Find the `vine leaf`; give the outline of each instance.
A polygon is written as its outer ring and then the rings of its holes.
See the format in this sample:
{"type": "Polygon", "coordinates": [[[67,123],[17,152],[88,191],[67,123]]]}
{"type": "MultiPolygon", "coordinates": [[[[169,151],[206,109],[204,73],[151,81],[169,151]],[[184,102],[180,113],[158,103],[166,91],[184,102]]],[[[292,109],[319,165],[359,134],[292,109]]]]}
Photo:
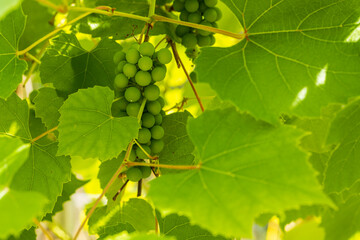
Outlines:
{"type": "Polygon", "coordinates": [[[52,44],[47,50],[42,60],[42,64],[40,66],[40,76],[43,83],[53,83],[57,90],[65,94],[73,93],[82,88],[92,87],[96,85],[103,86],[107,86],[113,89],[113,81],[115,77],[115,65],[113,62],[113,54],[123,48],[113,40],[108,39],[104,39],[99,42],[96,48],[89,52],[83,49],[75,35],[62,33],[59,36],[52,40],[52,44]]]}
{"type": "Polygon", "coordinates": [[[51,129],[57,126],[58,126],[58,120],[60,117],[59,109],[62,105],[64,101],[64,99],[58,96],[55,89],[46,87],[39,89],[38,95],[34,98],[35,110],[36,116],[42,119],[42,121],[48,129],[51,129]]]}
{"type": "MultiPolygon", "coordinates": [[[[165,131],[164,140],[165,146],[163,150],[159,155],[159,161],[161,164],[180,165],[190,165],[194,163],[194,155],[193,157],[194,146],[189,136],[188,135],[186,127],[188,118],[192,115],[186,111],[164,116],[163,120],[162,125],[165,131]]],[[[177,172],[179,172],[175,170],[165,169],[161,169],[162,174],[177,172]]]]}
{"type": "Polygon", "coordinates": [[[105,238],[105,240],[125,240],[123,239],[130,240],[176,240],[176,239],[172,237],[164,236],[160,235],[160,236],[153,233],[148,234],[142,233],[134,233],[130,235],[120,234],[119,234],[105,238]]]}
{"type": "Polygon", "coordinates": [[[6,1],[3,0],[1,1],[0,2],[1,7],[0,12],[0,20],[5,16],[6,16],[7,13],[15,8],[20,5],[21,1],[21,0],[6,1]]]}
{"type": "Polygon", "coordinates": [[[291,127],[283,126],[276,128],[266,123],[254,120],[251,116],[239,113],[233,108],[228,108],[223,110],[207,111],[195,120],[190,120],[188,124],[188,131],[199,153],[201,167],[199,169],[172,175],[166,175],[152,181],[149,196],[160,211],[176,212],[189,217],[193,223],[200,225],[215,234],[221,234],[227,237],[234,236],[250,236],[252,224],[255,217],[265,212],[278,212],[308,204],[324,204],[333,205],[331,201],[323,194],[313,171],[307,162],[307,155],[298,149],[295,143],[302,136],[302,132],[291,127]]]}
{"type": "Polygon", "coordinates": [[[30,141],[37,136],[39,130],[44,128],[40,120],[29,116],[29,109],[26,101],[21,99],[14,93],[6,100],[0,99],[0,128],[0,135],[9,135],[22,140],[25,143],[31,143],[28,158],[16,173],[10,185],[12,189],[20,191],[29,191],[38,192],[44,195],[49,200],[47,204],[43,209],[44,214],[52,211],[56,201],[57,197],[61,194],[63,183],[70,180],[70,158],[62,156],[59,157],[55,156],[57,150],[57,143],[45,138],[35,142],[30,141]],[[17,129],[16,133],[12,133],[13,129],[17,129]]]}
{"type": "Polygon", "coordinates": [[[16,54],[18,47],[19,39],[22,34],[24,30],[25,24],[25,17],[20,6],[7,15],[2,19],[0,19],[0,98],[8,98],[22,80],[22,75],[27,68],[27,63],[23,60],[19,60],[16,54]]]}
{"type": "Polygon", "coordinates": [[[108,212],[106,206],[96,209],[93,215],[89,221],[89,232],[95,234],[99,234],[102,239],[107,236],[110,236],[116,234],[125,230],[129,232],[137,231],[138,232],[147,232],[154,229],[155,225],[155,217],[153,211],[153,209],[149,203],[143,199],[133,198],[126,202],[121,205],[119,204],[108,212]]]}
{"type": "Polygon", "coordinates": [[[124,150],[132,139],[138,136],[139,125],[136,118],[132,117],[128,117],[116,118],[111,115],[111,105],[114,99],[114,92],[108,88],[97,86],[93,88],[83,89],[69,96],[60,109],[60,123],[58,128],[59,134],[59,146],[58,155],[64,155],[79,156],[83,158],[98,158],[103,161],[116,157],[124,150]]]}
{"type": "Polygon", "coordinates": [[[284,112],[310,116],[319,116],[321,107],[331,102],[345,103],[348,97],[357,96],[360,91],[360,84],[358,80],[360,75],[360,50],[358,42],[352,38],[359,24],[358,15],[360,2],[356,0],[347,0],[339,1],[327,0],[319,2],[309,0],[273,1],[263,0],[251,2],[244,0],[235,1],[224,0],[225,4],[233,11],[246,30],[248,36],[235,46],[228,48],[203,48],[202,52],[196,62],[200,82],[208,82],[221,98],[230,100],[242,110],[248,111],[258,118],[278,125],[278,116],[284,112]],[[230,73],[224,76],[224,72],[230,73]]]}
{"type": "Polygon", "coordinates": [[[324,183],[326,192],[340,192],[350,187],[360,179],[360,165],[359,167],[360,153],[359,151],[360,147],[360,99],[351,103],[339,112],[331,124],[327,141],[329,144],[334,143],[340,143],[336,149],[332,154],[328,162],[325,174],[325,179],[324,183]]]}

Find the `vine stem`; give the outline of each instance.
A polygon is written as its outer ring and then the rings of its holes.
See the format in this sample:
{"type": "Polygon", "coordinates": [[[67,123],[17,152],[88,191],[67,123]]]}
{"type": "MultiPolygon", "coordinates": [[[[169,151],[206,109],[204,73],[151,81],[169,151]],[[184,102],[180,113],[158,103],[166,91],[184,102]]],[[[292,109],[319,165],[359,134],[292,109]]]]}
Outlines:
{"type": "Polygon", "coordinates": [[[36,1],[53,9],[57,11],[57,12],[66,13],[67,10],[66,5],[62,6],[63,5],[57,5],[47,0],[36,0],[36,1]]]}
{"type": "Polygon", "coordinates": [[[66,27],[89,15],[92,13],[88,12],[87,12],[70,21],[66,24],[64,26],[60,27],[49,33],[32,44],[23,50],[15,52],[17,56],[22,55],[28,52],[42,42],[55,35],[60,31],[66,27]]]}
{"type": "Polygon", "coordinates": [[[39,227],[46,237],[50,240],[54,240],[54,239],[48,230],[42,226],[40,222],[35,218],[33,218],[33,222],[39,227]]]}
{"type": "Polygon", "coordinates": [[[55,127],[49,130],[34,138],[29,142],[32,143],[33,143],[38,140],[52,132],[53,132],[58,129],[58,126],[55,127]]]}
{"type": "Polygon", "coordinates": [[[183,170],[187,170],[200,169],[201,167],[201,165],[172,165],[160,164],[141,162],[128,162],[124,164],[128,167],[137,166],[143,166],[160,168],[173,169],[183,170]]]}

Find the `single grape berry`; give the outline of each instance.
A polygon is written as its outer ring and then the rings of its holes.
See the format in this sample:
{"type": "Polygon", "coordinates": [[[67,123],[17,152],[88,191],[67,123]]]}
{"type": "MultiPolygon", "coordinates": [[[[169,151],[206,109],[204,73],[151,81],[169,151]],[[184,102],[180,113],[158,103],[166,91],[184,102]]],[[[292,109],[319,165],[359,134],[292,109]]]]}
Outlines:
{"type": "Polygon", "coordinates": [[[175,0],[173,3],[173,9],[176,11],[181,12],[184,8],[184,2],[183,2],[179,0],[175,0]]]}
{"type": "Polygon", "coordinates": [[[138,137],[138,142],[142,144],[146,144],[147,143],[151,140],[151,135],[152,137],[150,130],[147,128],[143,128],[139,130],[138,137]]]}
{"type": "Polygon", "coordinates": [[[140,103],[136,102],[134,103],[129,103],[126,108],[126,112],[129,116],[136,117],[137,117],[140,110],[140,103]]]}
{"type": "Polygon", "coordinates": [[[154,85],[150,85],[146,87],[145,86],[144,93],[145,98],[146,98],[150,101],[154,101],[158,99],[160,94],[160,90],[158,86],[154,85]]]}
{"type": "Polygon", "coordinates": [[[186,21],[188,20],[189,13],[185,10],[181,12],[179,18],[181,19],[179,20],[186,21]]]}
{"type": "Polygon", "coordinates": [[[166,69],[162,67],[155,67],[151,72],[151,76],[154,81],[161,81],[165,78],[166,74],[166,69]]]}
{"type": "Polygon", "coordinates": [[[134,162],[136,159],[136,155],[135,151],[131,151],[129,157],[129,159],[128,160],[132,162],[134,162]]]}
{"type": "Polygon", "coordinates": [[[219,21],[222,17],[222,13],[220,9],[216,7],[215,9],[217,13],[217,20],[215,21],[219,21]]]}
{"type": "Polygon", "coordinates": [[[137,182],[142,179],[142,172],[139,168],[135,167],[132,167],[127,170],[126,175],[129,180],[129,181],[136,182],[137,182]]]}
{"type": "Polygon", "coordinates": [[[197,35],[197,44],[201,47],[205,46],[209,46],[211,42],[211,38],[212,37],[208,36],[197,35]]]}
{"type": "Polygon", "coordinates": [[[190,77],[193,83],[197,83],[197,73],[193,71],[193,72],[190,73],[190,77]]]}
{"type": "Polygon", "coordinates": [[[150,70],[152,68],[153,62],[151,58],[147,56],[143,56],[145,57],[141,57],[138,62],[138,65],[141,70],[146,71],[150,70]]]}
{"type": "Polygon", "coordinates": [[[139,51],[140,44],[137,42],[135,42],[129,47],[135,49],[139,51]]]}
{"type": "Polygon", "coordinates": [[[160,139],[160,140],[153,139],[151,142],[150,149],[151,147],[151,151],[155,154],[156,154],[160,153],[163,150],[164,146],[164,141],[160,139]]]}
{"type": "Polygon", "coordinates": [[[127,88],[124,95],[126,100],[130,102],[135,102],[139,100],[141,96],[141,93],[139,89],[135,87],[130,87],[128,88],[127,88]]]}
{"type": "MultiPolygon", "coordinates": [[[[199,29],[198,28],[197,33],[203,36],[207,36],[211,34],[211,32],[204,30],[199,29]]],[[[200,24],[205,26],[212,27],[212,24],[211,23],[206,21],[202,21],[200,24]]]]}
{"type": "Polygon", "coordinates": [[[194,12],[196,12],[199,8],[199,4],[198,0],[186,0],[184,6],[187,11],[191,13],[194,12]]]}
{"type": "Polygon", "coordinates": [[[137,71],[137,69],[135,65],[134,64],[126,63],[123,68],[123,73],[129,78],[130,78],[134,77],[137,71]]]}
{"type": "Polygon", "coordinates": [[[209,22],[215,22],[217,19],[217,10],[216,12],[215,8],[208,8],[203,14],[205,20],[209,22]]]}
{"type": "MultiPolygon", "coordinates": [[[[144,153],[142,149],[138,147],[137,149],[136,147],[136,154],[139,159],[148,159],[149,157],[144,153]]],[[[150,155],[151,155],[151,150],[149,146],[145,145],[141,145],[142,148],[150,155]]]]}
{"type": "Polygon", "coordinates": [[[128,84],[128,79],[125,75],[121,73],[121,74],[116,75],[114,82],[114,85],[115,89],[120,89],[125,88],[128,84]]]}
{"type": "Polygon", "coordinates": [[[125,58],[126,54],[122,51],[118,51],[120,52],[116,52],[113,57],[113,62],[117,65],[120,61],[125,60],[125,58]]]}
{"type": "Polygon", "coordinates": [[[184,35],[182,39],[182,45],[186,47],[187,48],[195,48],[197,44],[197,38],[195,34],[193,33],[188,33],[184,35]]]}
{"type": "Polygon", "coordinates": [[[122,111],[125,111],[127,106],[129,102],[123,97],[121,97],[121,98],[114,102],[113,105],[117,108],[122,111]]]}
{"type": "Polygon", "coordinates": [[[202,16],[200,12],[198,10],[197,12],[191,13],[189,14],[188,19],[187,21],[190,22],[198,24],[199,23],[202,21],[202,16]]]}
{"type": "Polygon", "coordinates": [[[157,56],[158,60],[161,64],[166,64],[170,63],[172,59],[172,55],[169,49],[165,48],[162,49],[157,52],[157,56]]]}
{"type": "Polygon", "coordinates": [[[116,68],[116,73],[123,73],[123,68],[127,62],[125,60],[121,60],[123,61],[120,61],[116,68]]]}
{"type": "Polygon", "coordinates": [[[165,100],[161,97],[160,97],[156,100],[160,103],[161,107],[162,109],[165,105],[165,100]]]}
{"type": "Polygon", "coordinates": [[[143,113],[142,117],[141,121],[142,119],[142,126],[147,128],[151,128],[155,123],[155,119],[154,115],[153,115],[150,113],[143,113]]]}
{"type": "Polygon", "coordinates": [[[183,36],[191,31],[191,28],[190,28],[186,26],[178,25],[175,30],[175,34],[180,37],[184,37],[183,36]]]}
{"type": "Polygon", "coordinates": [[[144,42],[140,45],[139,50],[140,54],[144,56],[148,56],[150,57],[154,54],[155,50],[154,46],[149,42],[144,42]]]}
{"type": "Polygon", "coordinates": [[[152,114],[155,115],[159,114],[161,110],[161,106],[159,102],[157,101],[149,101],[148,103],[147,101],[146,107],[147,111],[152,114]]]}
{"type": "Polygon", "coordinates": [[[139,166],[140,171],[141,169],[142,174],[142,178],[144,178],[144,179],[149,177],[150,176],[152,171],[150,167],[144,166],[139,166]]]}
{"type": "Polygon", "coordinates": [[[163,127],[159,126],[160,125],[156,125],[152,127],[150,131],[151,131],[151,135],[153,139],[159,139],[163,138],[164,134],[164,130],[163,127]]]}
{"type": "Polygon", "coordinates": [[[212,35],[210,35],[210,41],[211,39],[210,46],[211,46],[215,44],[216,40],[214,36],[212,35]]]}
{"type": "Polygon", "coordinates": [[[217,3],[219,1],[215,0],[204,0],[205,5],[210,8],[210,7],[214,7],[217,3]]]}
{"type": "Polygon", "coordinates": [[[151,74],[148,72],[142,71],[138,71],[135,76],[135,80],[138,85],[142,86],[146,86],[150,84],[152,79],[151,74]]]}
{"type": "Polygon", "coordinates": [[[201,13],[205,12],[208,7],[206,5],[202,0],[199,5],[199,7],[198,11],[202,12],[201,13]]]}
{"type": "Polygon", "coordinates": [[[138,50],[134,48],[131,48],[127,51],[126,56],[126,61],[130,63],[135,64],[137,63],[140,57],[140,54],[138,50]]]}
{"type": "Polygon", "coordinates": [[[163,118],[161,114],[160,113],[156,115],[155,116],[155,123],[156,125],[160,125],[162,122],[163,118]]]}

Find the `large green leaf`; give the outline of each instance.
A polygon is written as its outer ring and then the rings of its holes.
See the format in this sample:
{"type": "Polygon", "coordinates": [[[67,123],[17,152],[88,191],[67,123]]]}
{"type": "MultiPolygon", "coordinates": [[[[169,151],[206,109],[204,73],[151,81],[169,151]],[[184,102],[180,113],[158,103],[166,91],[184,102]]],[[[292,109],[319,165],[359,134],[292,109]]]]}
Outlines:
{"type": "MultiPolygon", "coordinates": [[[[186,126],[188,118],[192,116],[187,112],[179,112],[164,117],[162,125],[165,131],[164,139],[165,147],[159,155],[159,161],[161,164],[180,165],[190,165],[194,163],[194,155],[193,157],[194,146],[189,137],[187,131],[186,126]]],[[[174,170],[166,169],[161,169],[161,173],[166,174],[166,173],[175,172],[174,170]]]]}
{"type": "Polygon", "coordinates": [[[153,234],[155,233],[150,234],[140,233],[135,233],[130,235],[124,234],[119,234],[108,237],[104,240],[175,240],[175,238],[166,236],[159,235],[153,234]]]}
{"type": "Polygon", "coordinates": [[[328,138],[328,143],[340,143],[337,148],[332,154],[328,162],[325,174],[325,190],[328,192],[340,192],[351,187],[354,183],[360,179],[360,167],[359,163],[360,159],[360,115],[360,99],[346,106],[342,111],[340,111],[337,115],[333,122],[332,122],[328,138]]]}
{"type": "Polygon", "coordinates": [[[156,207],[163,211],[176,212],[188,216],[192,222],[201,226],[216,234],[221,234],[225,236],[250,236],[252,223],[255,217],[264,212],[278,212],[297,207],[302,204],[331,204],[330,200],[323,194],[313,171],[307,162],[307,155],[296,147],[296,142],[303,133],[291,127],[283,126],[276,128],[263,122],[255,121],[251,116],[239,113],[232,107],[224,110],[208,111],[196,119],[188,122],[188,131],[199,153],[201,168],[183,173],[163,176],[151,182],[149,196],[153,201],[156,207]]]}
{"type": "Polygon", "coordinates": [[[17,7],[21,2],[21,0],[14,0],[10,1],[6,0],[0,0],[0,7],[1,5],[0,14],[0,20],[10,11],[17,7]]]}
{"type": "Polygon", "coordinates": [[[343,0],[339,1],[329,0],[320,1],[306,0],[286,0],[274,1],[264,0],[252,1],[240,0],[236,1],[224,0],[225,4],[233,11],[246,30],[247,37],[233,47],[225,48],[203,48],[196,67],[200,81],[207,82],[215,89],[221,98],[233,101],[240,109],[250,111],[255,117],[277,124],[279,114],[284,112],[293,113],[309,116],[319,116],[321,107],[331,102],[346,102],[348,97],[358,95],[360,91],[360,73],[359,42],[352,42],[350,36],[360,24],[359,19],[360,0],[343,0]]]}
{"type": "Polygon", "coordinates": [[[108,88],[96,86],[97,87],[86,89],[82,89],[71,95],[68,98],[60,109],[61,114],[59,128],[59,146],[58,155],[64,155],[79,156],[85,158],[98,158],[101,160],[108,160],[118,156],[127,146],[132,139],[137,137],[139,126],[137,119],[133,117],[114,118],[111,114],[111,105],[114,98],[114,92],[108,88]]]}
{"type": "Polygon", "coordinates": [[[18,84],[22,81],[22,75],[27,67],[27,63],[24,61],[19,59],[16,54],[18,47],[19,39],[22,34],[24,30],[25,24],[25,17],[23,14],[22,9],[18,7],[10,13],[4,18],[0,20],[0,97],[5,98],[9,97],[13,91],[17,88],[18,84]]]}
{"type": "Polygon", "coordinates": [[[43,83],[53,83],[56,89],[67,94],[75,92],[81,88],[93,87],[94,85],[107,86],[113,89],[113,81],[115,77],[115,65],[113,62],[113,54],[121,49],[120,45],[113,40],[108,39],[104,39],[99,42],[96,48],[89,52],[83,49],[74,34],[67,34],[63,33],[52,41],[51,46],[47,49],[46,53],[42,59],[42,63],[40,67],[40,76],[43,83]]]}
{"type": "Polygon", "coordinates": [[[0,210],[1,214],[0,223],[0,239],[11,234],[17,235],[22,229],[32,224],[32,219],[39,216],[44,206],[47,201],[45,197],[39,193],[33,192],[26,192],[18,191],[6,188],[0,192],[0,210]]]}
{"type": "Polygon", "coordinates": [[[6,100],[0,99],[0,110],[3,114],[0,115],[0,135],[10,135],[20,139],[27,143],[31,143],[30,154],[25,162],[16,173],[11,184],[11,188],[20,191],[32,191],[39,192],[48,198],[49,202],[44,209],[44,213],[51,212],[57,198],[61,194],[63,183],[70,180],[70,162],[69,158],[62,156],[56,157],[57,147],[57,143],[49,140],[45,137],[32,143],[31,140],[39,135],[41,129],[45,130],[44,126],[38,126],[42,124],[38,122],[32,117],[29,121],[29,111],[26,100],[21,100],[15,93],[6,100]],[[17,129],[16,133],[12,133],[12,129],[17,129]],[[32,126],[31,130],[28,126],[32,126]]]}

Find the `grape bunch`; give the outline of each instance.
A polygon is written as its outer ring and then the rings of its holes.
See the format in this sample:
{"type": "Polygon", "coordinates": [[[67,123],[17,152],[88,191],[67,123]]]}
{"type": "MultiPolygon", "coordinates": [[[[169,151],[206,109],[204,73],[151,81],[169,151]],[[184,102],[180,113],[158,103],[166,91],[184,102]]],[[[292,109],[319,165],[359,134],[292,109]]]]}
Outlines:
{"type": "MultiPolygon", "coordinates": [[[[160,88],[153,83],[161,81],[165,78],[167,69],[165,65],[169,63],[172,59],[172,54],[166,47],[156,52],[154,47],[150,42],[145,42],[141,44],[136,43],[131,46],[126,52],[122,51],[116,52],[113,59],[116,66],[116,76],[114,82],[114,86],[117,98],[112,107],[112,112],[113,116],[118,117],[130,116],[137,117],[139,113],[143,99],[147,100],[141,119],[141,128],[139,131],[137,140],[141,146],[149,155],[158,154],[162,151],[164,144],[162,139],[164,135],[164,130],[161,125],[164,114],[162,110],[164,106],[164,100],[160,95],[160,88]]],[[[151,173],[150,167],[138,166],[128,168],[127,173],[128,180],[136,182],[143,178],[149,177],[151,173]]],[[[129,157],[129,161],[142,161],[149,158],[140,147],[134,145],[129,157]]]]}
{"type": "MultiPolygon", "coordinates": [[[[175,0],[173,4],[173,10],[180,12],[180,20],[203,25],[211,27],[217,27],[216,21],[220,20],[222,16],[221,10],[216,7],[218,0],[175,0]]],[[[176,28],[175,32],[178,37],[182,38],[182,45],[189,49],[195,49],[197,45],[201,47],[206,46],[211,46],[215,43],[215,39],[212,33],[208,31],[197,29],[191,28],[186,26],[178,25],[176,28]]]]}

